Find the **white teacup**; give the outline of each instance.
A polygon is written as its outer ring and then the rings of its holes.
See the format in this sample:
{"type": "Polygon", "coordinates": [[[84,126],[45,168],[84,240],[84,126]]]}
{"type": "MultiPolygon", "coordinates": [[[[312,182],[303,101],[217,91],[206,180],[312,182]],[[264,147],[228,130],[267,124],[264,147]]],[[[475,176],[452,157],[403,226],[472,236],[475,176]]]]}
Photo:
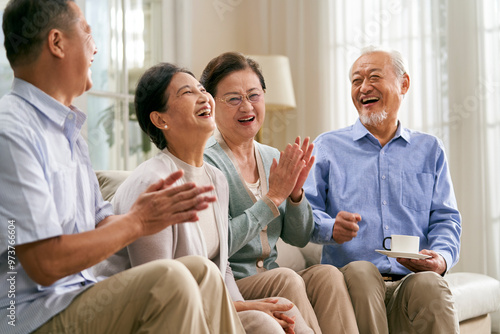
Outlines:
{"type": "Polygon", "coordinates": [[[384,249],[389,250],[393,252],[412,253],[419,253],[419,236],[397,235],[391,235],[391,237],[386,237],[383,241],[383,245],[384,249]],[[387,239],[391,239],[391,244],[390,248],[386,248],[385,243],[387,239]]]}

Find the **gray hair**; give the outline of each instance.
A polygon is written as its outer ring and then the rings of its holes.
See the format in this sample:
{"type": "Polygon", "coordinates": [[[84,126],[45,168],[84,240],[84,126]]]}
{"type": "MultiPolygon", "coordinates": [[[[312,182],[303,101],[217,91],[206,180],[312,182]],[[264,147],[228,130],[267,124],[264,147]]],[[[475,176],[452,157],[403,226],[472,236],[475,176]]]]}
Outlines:
{"type": "MultiPolygon", "coordinates": [[[[382,47],[378,46],[374,46],[370,45],[370,46],[365,47],[361,50],[361,54],[357,59],[363,56],[378,52],[382,52],[386,53],[390,56],[394,70],[398,78],[400,78],[406,73],[408,73],[406,62],[404,58],[400,52],[396,50],[382,47]]],[[[349,80],[352,81],[352,68],[354,62],[349,71],[349,80]]]]}

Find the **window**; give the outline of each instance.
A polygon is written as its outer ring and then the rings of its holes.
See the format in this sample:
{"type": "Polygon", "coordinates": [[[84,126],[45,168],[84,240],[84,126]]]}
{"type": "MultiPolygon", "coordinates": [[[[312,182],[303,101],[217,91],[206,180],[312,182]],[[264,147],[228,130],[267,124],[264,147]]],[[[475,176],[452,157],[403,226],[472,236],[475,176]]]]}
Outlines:
{"type": "Polygon", "coordinates": [[[87,0],[84,5],[86,18],[92,27],[98,50],[92,67],[93,89],[86,94],[86,109],[88,113],[88,127],[87,138],[92,163],[95,169],[132,169],[155,153],[156,149],[141,130],[136,120],[133,102],[136,83],[144,71],[162,58],[162,29],[158,27],[161,23],[161,0],[87,0]]]}

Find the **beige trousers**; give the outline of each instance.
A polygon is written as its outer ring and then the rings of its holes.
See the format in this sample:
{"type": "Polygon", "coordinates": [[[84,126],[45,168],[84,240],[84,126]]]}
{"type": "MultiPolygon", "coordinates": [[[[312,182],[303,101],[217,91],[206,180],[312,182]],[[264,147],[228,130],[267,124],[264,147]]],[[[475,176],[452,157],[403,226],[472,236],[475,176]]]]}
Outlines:
{"type": "Polygon", "coordinates": [[[173,260],[157,260],[122,272],[96,284],[74,299],[71,305],[39,328],[35,333],[83,333],[87,334],[114,333],[149,333],[153,334],[166,333],[178,334],[183,333],[245,333],[223,281],[219,270],[209,259],[196,256],[188,256],[173,260]]]}
{"type": "MultiPolygon", "coordinates": [[[[294,303],[299,310],[306,323],[316,334],[323,333],[327,334],[334,333],[358,333],[355,316],[345,282],[342,273],[332,265],[316,265],[297,273],[287,268],[277,268],[238,280],[237,284],[242,294],[245,299],[255,299],[273,297],[277,296],[286,298],[294,303]]],[[[296,327],[296,333],[300,334],[301,329],[296,327]]]]}
{"type": "Polygon", "coordinates": [[[355,261],[341,268],[349,291],[356,315],[360,333],[396,333],[400,334],[413,333],[459,333],[458,317],[454,305],[453,298],[447,283],[441,276],[433,272],[423,272],[408,275],[398,282],[384,282],[377,268],[372,263],[364,261],[355,261]]]}

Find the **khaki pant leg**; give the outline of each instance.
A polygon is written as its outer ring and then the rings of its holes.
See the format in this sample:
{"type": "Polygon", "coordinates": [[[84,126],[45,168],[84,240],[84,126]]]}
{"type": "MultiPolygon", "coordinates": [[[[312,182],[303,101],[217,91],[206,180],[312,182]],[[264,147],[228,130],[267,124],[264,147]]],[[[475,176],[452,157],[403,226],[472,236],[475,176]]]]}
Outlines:
{"type": "Polygon", "coordinates": [[[315,312],[320,326],[323,333],[359,333],[354,312],[343,274],[335,267],[329,265],[315,265],[297,273],[303,278],[306,285],[307,293],[315,312]]]}
{"type": "MultiPolygon", "coordinates": [[[[191,273],[197,283],[201,296],[201,301],[205,315],[206,322],[210,333],[232,334],[237,333],[246,333],[236,311],[232,300],[226,288],[220,272],[217,266],[211,261],[205,258],[194,256],[187,256],[176,259],[180,262],[184,264],[191,273]]],[[[188,332],[180,331],[177,333],[198,333],[196,332],[188,332]]]]}
{"type": "Polygon", "coordinates": [[[454,304],[452,295],[448,285],[443,277],[433,272],[422,272],[406,276],[398,286],[388,302],[387,307],[387,311],[389,326],[391,333],[459,333],[459,329],[458,316],[454,304]]]}
{"type": "MultiPolygon", "coordinates": [[[[108,333],[211,333],[207,324],[207,316],[198,284],[184,264],[176,260],[157,260],[125,271],[96,284],[74,299],[70,306],[55,316],[34,333],[42,333],[101,334],[108,333]]],[[[200,276],[203,269],[209,277],[216,273],[220,276],[218,269],[214,266],[208,270],[202,268],[212,262],[200,257],[193,257],[187,261],[194,267],[198,267],[194,274],[200,276]]],[[[221,333],[244,333],[242,329],[234,331],[231,329],[221,333]]],[[[221,283],[215,283],[213,289],[225,289],[221,283]]]]}
{"type": "Polygon", "coordinates": [[[294,271],[288,268],[277,268],[241,279],[236,282],[242,295],[246,299],[259,299],[273,297],[283,297],[289,300],[296,305],[306,323],[316,334],[320,334],[321,332],[316,316],[307,295],[304,280],[294,271]]]}
{"type": "Polygon", "coordinates": [[[209,333],[201,303],[201,297],[196,283],[191,274],[182,263],[172,260],[158,260],[120,273],[96,284],[74,299],[71,305],[63,311],[55,316],[34,333],[82,333],[86,334],[111,333],[169,333],[190,332],[209,333]]]}
{"type": "Polygon", "coordinates": [[[344,275],[344,277],[354,310],[359,331],[362,334],[368,334],[373,333],[384,334],[388,334],[388,327],[385,303],[385,297],[386,287],[382,278],[378,270],[372,263],[365,261],[355,261],[339,269],[344,275]]]}

